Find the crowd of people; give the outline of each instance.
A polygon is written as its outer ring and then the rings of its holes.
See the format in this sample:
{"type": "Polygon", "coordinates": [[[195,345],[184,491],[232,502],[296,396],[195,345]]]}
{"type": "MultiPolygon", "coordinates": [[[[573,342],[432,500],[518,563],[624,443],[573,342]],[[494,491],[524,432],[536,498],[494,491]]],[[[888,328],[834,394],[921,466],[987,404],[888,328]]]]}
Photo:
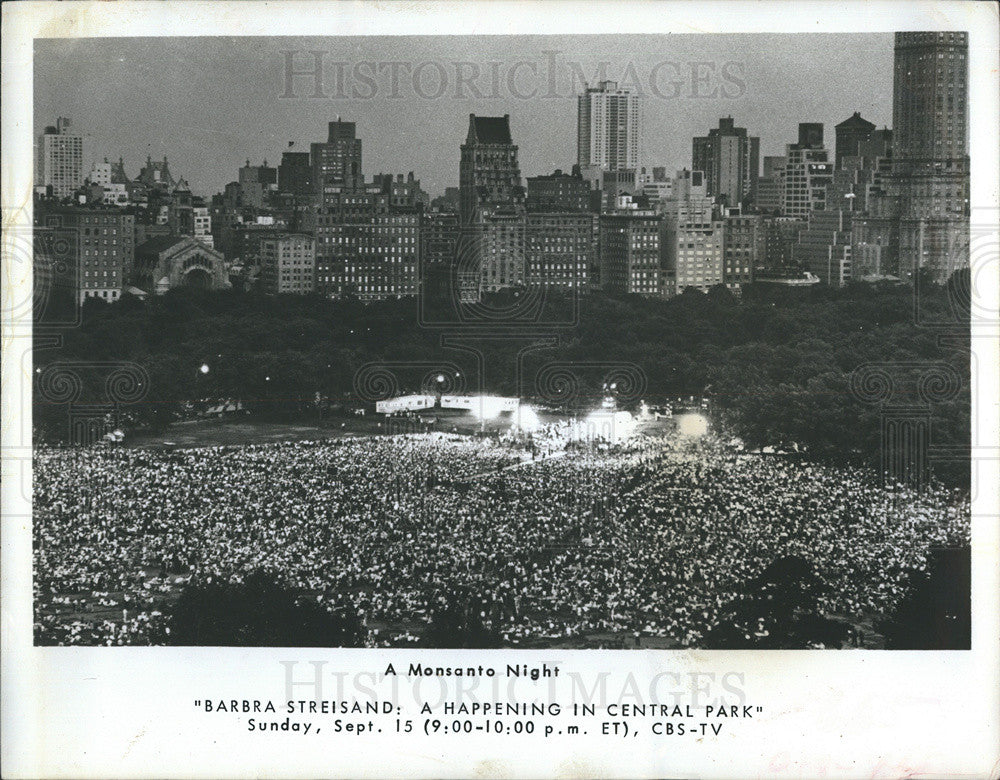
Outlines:
{"type": "Polygon", "coordinates": [[[434,433],[167,450],[106,447],[37,451],[34,466],[35,642],[49,644],[147,644],[163,641],[169,605],[192,577],[236,580],[264,567],[335,609],[351,604],[366,624],[370,646],[416,644],[434,612],[455,589],[480,594],[484,619],[509,647],[554,643],[592,647],[593,636],[657,636],[673,647],[700,647],[748,582],[779,557],[793,555],[810,562],[825,584],[819,606],[827,614],[854,617],[888,613],[902,597],[911,571],[923,568],[933,547],[969,545],[970,504],[942,491],[883,486],[875,474],[735,451],[708,438],[638,436],[612,447],[545,448],[531,455],[516,442],[434,433]]]}

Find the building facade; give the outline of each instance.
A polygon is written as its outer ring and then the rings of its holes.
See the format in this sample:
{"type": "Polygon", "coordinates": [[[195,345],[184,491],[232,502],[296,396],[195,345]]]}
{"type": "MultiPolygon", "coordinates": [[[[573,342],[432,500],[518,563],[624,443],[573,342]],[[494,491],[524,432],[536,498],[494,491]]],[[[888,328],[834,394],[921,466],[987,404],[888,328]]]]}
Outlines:
{"type": "Polygon", "coordinates": [[[346,122],[338,120],[328,123],[328,137],[326,142],[311,144],[310,150],[312,169],[312,184],[318,193],[322,193],[327,185],[354,185],[362,175],[362,142],[356,135],[356,126],[354,122],[346,122]]]}
{"type": "Polygon", "coordinates": [[[811,213],[805,228],[799,231],[798,239],[792,246],[792,260],[795,265],[816,276],[823,282],[833,287],[842,287],[852,279],[852,212],[841,210],[822,210],[811,213]]]}
{"type": "Polygon", "coordinates": [[[797,219],[792,217],[762,215],[763,245],[763,256],[757,270],[765,270],[776,271],[795,267],[792,257],[792,245],[797,242],[799,232],[806,227],[806,220],[797,219]]]}
{"type": "Polygon", "coordinates": [[[424,212],[420,231],[421,246],[420,260],[425,267],[448,267],[455,263],[460,231],[459,215],[453,212],[443,211],[424,212]]]}
{"type": "Polygon", "coordinates": [[[559,169],[555,170],[552,174],[527,178],[526,208],[528,212],[550,213],[579,212],[589,210],[591,201],[591,189],[588,182],[583,179],[578,166],[574,166],[574,171],[568,174],[559,169]]]}
{"type": "Polygon", "coordinates": [[[135,271],[133,277],[136,286],[146,292],[161,295],[173,288],[186,287],[216,290],[229,288],[230,284],[222,253],[188,236],[165,236],[150,239],[135,248],[135,271]]]}
{"type": "Polygon", "coordinates": [[[784,205],[783,190],[783,180],[786,160],[784,156],[764,156],[763,161],[763,172],[758,181],[754,206],[759,213],[766,215],[780,215],[784,205]]]}
{"type": "Polygon", "coordinates": [[[261,265],[259,278],[262,291],[272,294],[296,294],[300,295],[312,293],[315,288],[315,240],[312,236],[301,234],[287,234],[265,239],[261,243],[261,265]]]}
{"type": "Polygon", "coordinates": [[[589,286],[597,263],[597,247],[595,241],[595,226],[598,221],[598,216],[584,209],[564,212],[529,212],[526,218],[526,284],[534,286],[559,287],[572,290],[583,290],[589,286]]]}
{"type": "Polygon", "coordinates": [[[389,174],[378,174],[373,177],[373,184],[376,188],[380,188],[382,194],[386,197],[388,206],[392,208],[413,209],[427,209],[430,204],[430,196],[420,187],[420,180],[415,178],[414,172],[410,171],[405,176],[401,173],[395,175],[389,174]]]}
{"type": "Polygon", "coordinates": [[[67,240],[67,251],[59,255],[69,260],[72,267],[62,278],[71,280],[78,300],[82,302],[88,298],[97,298],[109,302],[117,301],[129,283],[134,271],[134,217],[117,208],[56,206],[40,205],[36,206],[35,222],[38,227],[52,230],[58,236],[67,240]]]}
{"type": "Polygon", "coordinates": [[[380,185],[359,189],[345,188],[336,193],[328,189],[324,205],[317,208],[309,229],[315,236],[316,289],[320,294],[334,298],[350,296],[366,300],[375,300],[417,295],[420,264],[422,208],[392,206],[390,194],[380,185]]]}
{"type": "Polygon", "coordinates": [[[763,218],[756,214],[742,214],[736,211],[726,215],[724,219],[723,264],[723,282],[730,291],[737,292],[745,285],[753,282],[755,269],[761,262],[764,252],[764,241],[763,218]]]}
{"type": "Polygon", "coordinates": [[[599,250],[601,287],[610,292],[636,294],[652,297],[668,297],[673,294],[672,282],[668,273],[662,248],[663,234],[663,221],[659,214],[649,209],[624,208],[600,214],[599,250]]]}
{"type": "Polygon", "coordinates": [[[524,284],[525,278],[524,240],[525,236],[525,190],[522,184],[516,146],[512,140],[509,117],[479,117],[470,113],[467,137],[460,150],[460,215],[464,238],[459,259],[460,271],[467,274],[479,273],[480,291],[493,291],[524,284]]]}
{"type": "Polygon", "coordinates": [[[811,211],[824,208],[826,201],[826,187],[832,180],[833,166],[823,142],[823,125],[819,123],[800,123],[799,128],[799,139],[797,143],[786,145],[785,163],[782,178],[782,215],[805,220],[811,211]]]}
{"type": "Polygon", "coordinates": [[[85,177],[91,166],[89,139],[73,131],[70,118],[59,117],[55,126],[46,127],[39,139],[36,154],[35,184],[58,199],[70,197],[83,185],[85,177]]]}
{"type": "Polygon", "coordinates": [[[264,208],[270,194],[277,189],[277,169],[268,165],[266,159],[260,166],[252,165],[248,159],[244,166],[239,169],[238,180],[243,206],[258,210],[264,208]]]}
{"type": "Polygon", "coordinates": [[[876,129],[874,124],[862,118],[859,112],[854,112],[852,116],[835,126],[835,169],[840,169],[845,156],[862,156],[862,148],[871,138],[876,129]]]}
{"type": "Polygon", "coordinates": [[[885,195],[874,199],[868,214],[857,226],[856,244],[865,247],[866,257],[878,252],[883,273],[909,279],[918,269],[928,269],[935,280],[944,283],[955,270],[969,266],[969,194],[970,172],[968,150],[968,38],[966,32],[903,32],[895,34],[893,128],[891,172],[885,179],[885,195]]]}
{"type": "Polygon", "coordinates": [[[311,160],[309,152],[298,152],[292,151],[283,153],[278,169],[277,176],[278,192],[300,195],[305,195],[313,193],[311,160]]]}
{"type": "Polygon", "coordinates": [[[592,88],[588,86],[578,99],[577,165],[582,169],[616,170],[620,168],[638,169],[640,164],[642,128],[642,118],[640,96],[612,81],[602,81],[592,88]]]}
{"type": "Polygon", "coordinates": [[[705,173],[708,194],[723,201],[727,206],[736,206],[754,201],[758,183],[760,168],[759,138],[749,135],[746,128],[735,127],[732,117],[719,119],[719,127],[710,129],[707,136],[694,138],[692,145],[692,169],[705,173]]]}

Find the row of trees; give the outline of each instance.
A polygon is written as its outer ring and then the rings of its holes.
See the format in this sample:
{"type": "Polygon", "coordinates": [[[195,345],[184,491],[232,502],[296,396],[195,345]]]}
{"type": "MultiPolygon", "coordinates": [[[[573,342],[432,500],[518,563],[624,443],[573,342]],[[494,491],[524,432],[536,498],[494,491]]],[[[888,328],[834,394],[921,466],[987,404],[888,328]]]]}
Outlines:
{"type": "MultiPolygon", "coordinates": [[[[945,286],[888,286],[852,285],[838,291],[824,286],[803,290],[751,284],[738,300],[721,285],[704,294],[690,288],[670,301],[592,293],[575,302],[566,295],[547,293],[530,332],[559,336],[550,346],[511,327],[503,338],[420,325],[435,317],[413,299],[378,302],[181,289],[143,302],[127,295],[113,305],[91,299],[84,305],[82,326],[66,332],[60,348],[39,348],[34,357],[38,368],[62,361],[82,361],[106,366],[123,360],[140,364],[150,379],[128,410],[141,425],[167,425],[184,402],[204,398],[239,398],[252,414],[296,416],[313,413],[315,396],[358,400],[355,383],[358,369],[376,360],[403,367],[396,370],[399,391],[419,389],[429,364],[459,365],[463,386],[473,392],[479,358],[485,368],[486,391],[534,397],[568,405],[590,405],[615,364],[638,367],[631,387],[619,388],[622,404],[636,403],[638,391],[647,399],[687,395],[709,396],[716,421],[752,446],[795,445],[815,457],[879,462],[883,404],[927,406],[935,445],[958,446],[969,441],[969,359],[967,271],[945,286]],[[864,394],[851,383],[858,367],[875,365],[909,374],[889,377],[897,392],[892,401],[864,394]],[[945,366],[958,380],[956,391],[927,404],[915,393],[923,367],[945,366]],[[555,362],[569,365],[572,385],[544,382],[542,368],[555,362]],[[441,333],[452,333],[465,350],[442,347],[441,333]],[[946,329],[915,323],[915,301],[921,320],[946,324],[946,329]],[[522,371],[517,370],[519,352],[535,343],[522,359],[522,371]]],[[[66,429],[65,400],[36,391],[36,424],[40,433],[56,438],[66,429]]],[[[80,403],[102,403],[106,389],[105,375],[81,369],[80,403]]],[[[494,310],[517,312],[517,290],[488,301],[494,310]]],[[[960,483],[966,478],[960,473],[943,475],[960,483]]],[[[498,331],[517,319],[499,319],[498,331]]]]}

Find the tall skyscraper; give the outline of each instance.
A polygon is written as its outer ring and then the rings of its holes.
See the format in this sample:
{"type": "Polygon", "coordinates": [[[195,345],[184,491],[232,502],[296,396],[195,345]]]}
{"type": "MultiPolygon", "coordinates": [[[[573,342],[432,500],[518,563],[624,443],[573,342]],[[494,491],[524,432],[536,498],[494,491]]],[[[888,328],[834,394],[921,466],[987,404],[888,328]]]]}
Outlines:
{"type": "Polygon", "coordinates": [[[69,196],[84,183],[84,179],[91,166],[89,143],[85,137],[72,131],[72,127],[70,118],[59,117],[55,126],[46,127],[39,139],[36,151],[36,159],[35,184],[40,187],[51,188],[51,196],[62,199],[69,196]]]}
{"type": "Polygon", "coordinates": [[[941,160],[960,161],[967,156],[967,63],[968,47],[967,32],[900,32],[895,34],[893,111],[895,156],[900,168],[919,168],[918,161],[941,160]]]}
{"type": "Polygon", "coordinates": [[[842,162],[845,156],[860,156],[860,150],[863,144],[870,140],[876,128],[874,124],[862,118],[859,112],[854,112],[852,116],[835,126],[835,163],[838,170],[842,167],[842,162]]]}
{"type": "Polygon", "coordinates": [[[581,169],[617,170],[621,168],[638,169],[641,146],[642,120],[640,96],[627,89],[618,87],[617,82],[603,81],[593,88],[587,87],[583,94],[578,96],[578,155],[577,162],[581,169]]]}
{"type": "Polygon", "coordinates": [[[719,119],[719,127],[710,129],[707,136],[694,138],[692,146],[692,169],[705,172],[708,195],[718,198],[723,195],[728,206],[738,206],[746,200],[753,200],[756,193],[760,165],[759,138],[748,135],[746,128],[735,127],[732,117],[719,119]]]}
{"type": "Polygon", "coordinates": [[[895,34],[893,123],[891,173],[885,179],[885,195],[872,200],[869,216],[859,222],[854,239],[868,258],[877,253],[879,271],[907,278],[921,268],[929,269],[937,281],[945,282],[952,272],[969,264],[968,50],[968,38],[965,32],[900,32],[895,34]]]}
{"type": "Polygon", "coordinates": [[[895,34],[894,115],[893,159],[890,191],[898,195],[900,220],[899,263],[901,270],[928,267],[943,282],[953,271],[968,264],[969,196],[969,163],[967,137],[968,38],[965,32],[907,32],[895,34]]]}
{"type": "Polygon", "coordinates": [[[345,122],[338,119],[328,124],[328,140],[324,143],[313,143],[310,147],[313,172],[312,183],[318,193],[322,194],[324,187],[330,185],[352,185],[362,178],[362,142],[356,135],[356,126],[354,122],[345,122]]]}
{"type": "Polygon", "coordinates": [[[525,195],[521,180],[517,151],[517,146],[513,144],[510,128],[509,114],[502,117],[478,117],[471,113],[466,141],[461,147],[460,176],[460,212],[463,224],[471,224],[496,211],[523,208],[525,195]]]}
{"type": "Polygon", "coordinates": [[[524,244],[525,222],[525,190],[522,184],[516,146],[512,140],[509,117],[479,117],[471,113],[466,141],[461,147],[460,172],[460,214],[465,248],[458,259],[464,272],[479,274],[480,290],[495,290],[523,283],[525,278],[524,244]]]}

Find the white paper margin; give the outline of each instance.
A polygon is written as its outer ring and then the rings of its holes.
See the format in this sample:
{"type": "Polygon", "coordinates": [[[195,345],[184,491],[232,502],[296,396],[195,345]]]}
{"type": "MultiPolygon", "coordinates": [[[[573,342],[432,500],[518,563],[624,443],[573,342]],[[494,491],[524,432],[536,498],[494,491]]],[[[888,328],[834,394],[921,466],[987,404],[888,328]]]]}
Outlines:
{"type": "MultiPolygon", "coordinates": [[[[977,498],[973,507],[973,648],[971,652],[807,651],[803,652],[533,651],[452,652],[130,648],[33,648],[32,635],[30,506],[22,487],[30,484],[30,320],[4,318],[2,382],[3,508],[2,549],[2,757],[7,777],[472,776],[898,777],[902,776],[997,777],[1000,772],[1000,674],[1000,532],[997,476],[998,382],[996,317],[973,325],[974,380],[977,498]],[[525,737],[362,738],[308,741],[302,737],[254,737],[226,722],[199,715],[192,700],[206,696],[284,698],[284,660],[297,662],[297,673],[306,674],[309,661],[327,661],[326,670],[354,676],[427,659],[468,663],[546,662],[585,674],[609,673],[618,684],[632,678],[647,686],[657,673],[744,674],[747,702],[765,707],[763,717],[737,726],[723,738],[681,743],[665,739],[544,741],[525,737]]],[[[998,211],[998,21],[996,4],[964,2],[676,2],[490,2],[446,3],[169,2],[5,3],[3,18],[2,196],[5,226],[31,227],[33,37],[255,35],[347,35],[785,32],[880,32],[941,29],[969,30],[972,208],[998,211]]],[[[4,240],[3,304],[30,299],[31,270],[12,264],[4,240]]],[[[996,278],[975,290],[980,311],[998,312],[996,278]]]]}

